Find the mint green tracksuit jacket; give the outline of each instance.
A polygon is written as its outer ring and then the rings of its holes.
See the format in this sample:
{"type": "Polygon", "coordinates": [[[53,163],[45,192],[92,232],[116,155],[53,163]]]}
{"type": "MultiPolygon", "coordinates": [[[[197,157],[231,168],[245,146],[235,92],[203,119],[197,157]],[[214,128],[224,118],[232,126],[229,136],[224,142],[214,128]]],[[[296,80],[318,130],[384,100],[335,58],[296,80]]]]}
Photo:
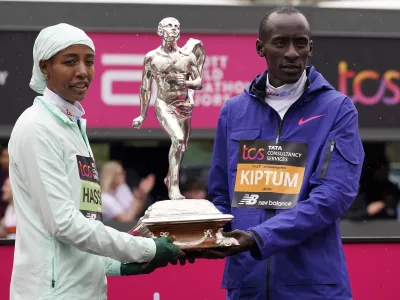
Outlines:
{"type": "MultiPolygon", "coordinates": [[[[9,143],[10,165],[10,176],[17,219],[17,229],[13,269],[10,290],[10,300],[81,300],[107,299],[107,284],[106,275],[119,276],[121,262],[148,262],[155,256],[155,242],[151,239],[135,237],[106,226],[101,221],[101,195],[97,170],[91,149],[86,134],[86,121],[82,119],[78,122],[72,120],[48,99],[48,93],[43,96],[36,97],[33,105],[23,112],[14,126],[9,143]]],[[[52,97],[58,97],[53,92],[52,97]]]]}

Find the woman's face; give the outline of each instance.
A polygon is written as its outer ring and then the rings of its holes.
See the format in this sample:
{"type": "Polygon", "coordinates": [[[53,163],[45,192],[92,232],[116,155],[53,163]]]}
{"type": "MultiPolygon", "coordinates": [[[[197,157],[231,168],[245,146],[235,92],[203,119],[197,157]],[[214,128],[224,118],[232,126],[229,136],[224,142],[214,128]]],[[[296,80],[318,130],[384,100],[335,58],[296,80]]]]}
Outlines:
{"type": "Polygon", "coordinates": [[[119,166],[117,169],[115,176],[114,183],[115,187],[117,187],[121,184],[125,183],[126,177],[124,169],[123,170],[122,166],[119,166]]]}
{"type": "Polygon", "coordinates": [[[10,180],[7,178],[4,182],[2,188],[2,195],[3,201],[10,203],[12,202],[12,190],[10,180]]]}
{"type": "Polygon", "coordinates": [[[49,60],[40,62],[40,67],[47,80],[47,87],[64,99],[70,102],[79,101],[84,99],[94,75],[94,53],[92,49],[85,45],[71,45],[71,46],[58,53],[49,60]]]}

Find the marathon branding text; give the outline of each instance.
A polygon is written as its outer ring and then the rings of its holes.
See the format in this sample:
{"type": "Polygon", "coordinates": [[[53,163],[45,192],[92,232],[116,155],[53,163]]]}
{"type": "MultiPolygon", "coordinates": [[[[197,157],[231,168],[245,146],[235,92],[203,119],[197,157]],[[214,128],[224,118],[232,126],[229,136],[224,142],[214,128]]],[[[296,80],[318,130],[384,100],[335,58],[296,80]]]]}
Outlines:
{"type": "Polygon", "coordinates": [[[256,141],[241,141],[236,178],[233,205],[237,207],[251,207],[269,209],[283,209],[292,208],[297,202],[297,198],[302,185],[307,154],[307,144],[302,143],[284,142],[279,143],[255,140],[256,141]]]}
{"type": "Polygon", "coordinates": [[[93,160],[91,157],[85,157],[77,155],[77,161],[81,180],[85,180],[99,183],[99,176],[93,160]]]}
{"type": "Polygon", "coordinates": [[[286,162],[288,161],[288,157],[292,157],[301,158],[302,153],[296,152],[287,152],[283,151],[282,146],[274,145],[269,145],[267,149],[262,147],[258,148],[250,148],[249,149],[247,145],[243,145],[242,154],[243,160],[259,160],[261,161],[265,159],[268,161],[275,161],[286,162]]]}
{"type": "Polygon", "coordinates": [[[102,220],[102,212],[101,191],[99,181],[98,173],[94,161],[91,157],[86,157],[77,155],[77,161],[79,173],[81,181],[81,191],[80,210],[87,218],[91,219],[102,220]]]}

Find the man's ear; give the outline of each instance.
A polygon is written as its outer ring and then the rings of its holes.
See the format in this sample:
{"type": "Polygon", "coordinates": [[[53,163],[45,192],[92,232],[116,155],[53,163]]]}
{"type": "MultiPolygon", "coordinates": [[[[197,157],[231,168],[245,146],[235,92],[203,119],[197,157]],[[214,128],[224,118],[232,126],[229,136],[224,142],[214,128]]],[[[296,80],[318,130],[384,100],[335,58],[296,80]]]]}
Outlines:
{"type": "Polygon", "coordinates": [[[256,50],[257,54],[261,57],[264,57],[263,49],[264,45],[263,45],[262,41],[261,41],[258,39],[257,38],[256,45],[256,50]]]}
{"type": "Polygon", "coordinates": [[[48,69],[48,61],[43,61],[42,59],[39,63],[39,66],[41,71],[44,75],[47,78],[49,74],[48,69]]]}
{"type": "Polygon", "coordinates": [[[311,39],[309,43],[310,51],[308,55],[309,59],[310,58],[312,57],[313,49],[313,42],[311,39]]]}

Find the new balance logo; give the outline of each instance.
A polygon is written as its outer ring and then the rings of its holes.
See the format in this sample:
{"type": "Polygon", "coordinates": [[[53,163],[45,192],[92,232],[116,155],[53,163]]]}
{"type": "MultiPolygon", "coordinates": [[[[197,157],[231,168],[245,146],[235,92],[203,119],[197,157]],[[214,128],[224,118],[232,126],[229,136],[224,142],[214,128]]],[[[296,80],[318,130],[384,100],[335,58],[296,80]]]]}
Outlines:
{"type": "Polygon", "coordinates": [[[97,214],[88,212],[86,215],[86,218],[94,220],[96,220],[97,216],[97,214]]]}
{"type": "Polygon", "coordinates": [[[245,194],[242,199],[243,200],[240,200],[238,204],[252,205],[256,204],[259,197],[259,195],[255,194],[245,194]]]}

